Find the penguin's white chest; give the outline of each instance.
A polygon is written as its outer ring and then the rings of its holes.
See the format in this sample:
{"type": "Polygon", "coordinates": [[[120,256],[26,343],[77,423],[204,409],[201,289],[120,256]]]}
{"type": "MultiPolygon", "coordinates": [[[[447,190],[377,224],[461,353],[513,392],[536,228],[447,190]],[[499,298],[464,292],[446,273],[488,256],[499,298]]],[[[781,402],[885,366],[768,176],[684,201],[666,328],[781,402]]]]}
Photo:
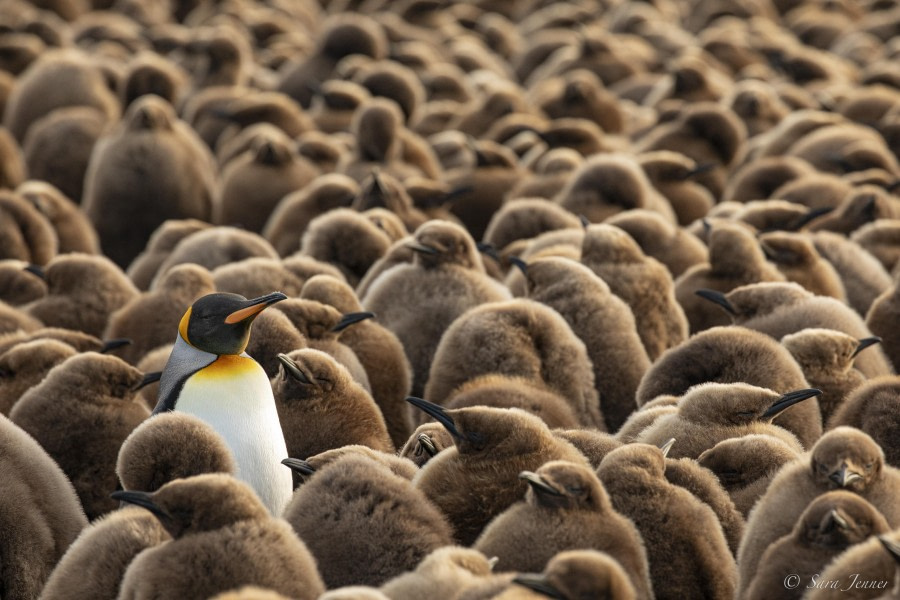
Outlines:
{"type": "Polygon", "coordinates": [[[292,495],[292,479],[289,470],[280,463],[288,455],[269,380],[258,363],[246,356],[222,355],[216,361],[187,378],[175,405],[175,410],[194,415],[212,426],[224,439],[234,455],[237,465],[237,477],[250,484],[273,514],[279,516],[292,495]]]}

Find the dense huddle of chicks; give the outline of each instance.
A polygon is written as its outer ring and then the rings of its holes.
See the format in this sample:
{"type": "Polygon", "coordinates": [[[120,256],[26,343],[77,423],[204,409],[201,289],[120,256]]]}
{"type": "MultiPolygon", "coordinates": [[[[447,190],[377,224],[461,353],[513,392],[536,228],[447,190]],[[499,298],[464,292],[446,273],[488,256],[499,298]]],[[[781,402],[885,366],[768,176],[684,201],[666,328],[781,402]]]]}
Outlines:
{"type": "Polygon", "coordinates": [[[0,464],[0,598],[30,598],[405,599],[900,598],[900,260],[900,2],[893,0],[473,0],[0,0],[0,464]],[[215,290],[259,297],[277,289],[289,297],[255,319],[248,349],[271,379],[297,490],[283,514],[273,516],[234,474],[235,458],[207,423],[176,411],[147,418],[157,401],[153,373],[163,369],[186,307],[215,290]]]}

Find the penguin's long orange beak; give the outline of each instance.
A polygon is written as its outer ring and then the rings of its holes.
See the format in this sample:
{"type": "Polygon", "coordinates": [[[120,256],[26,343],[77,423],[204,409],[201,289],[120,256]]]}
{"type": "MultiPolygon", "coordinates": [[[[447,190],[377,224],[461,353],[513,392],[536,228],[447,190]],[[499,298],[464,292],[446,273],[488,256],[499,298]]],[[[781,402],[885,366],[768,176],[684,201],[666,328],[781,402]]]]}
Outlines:
{"type": "Polygon", "coordinates": [[[275,292],[256,298],[247,300],[241,308],[229,314],[224,321],[227,324],[235,324],[257,316],[262,310],[275,303],[287,299],[286,295],[280,292],[275,292]]]}

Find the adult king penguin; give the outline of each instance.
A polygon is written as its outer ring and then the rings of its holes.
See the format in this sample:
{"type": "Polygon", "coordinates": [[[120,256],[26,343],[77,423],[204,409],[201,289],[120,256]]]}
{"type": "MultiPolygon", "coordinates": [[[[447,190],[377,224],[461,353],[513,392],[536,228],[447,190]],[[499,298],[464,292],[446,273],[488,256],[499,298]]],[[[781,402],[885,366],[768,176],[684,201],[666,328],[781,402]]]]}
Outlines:
{"type": "Polygon", "coordinates": [[[161,376],[158,399],[154,414],[174,410],[191,414],[210,424],[226,441],[236,460],[238,477],[251,485],[273,515],[279,516],[290,499],[293,487],[290,472],[280,464],[288,455],[270,383],[262,367],[245,352],[254,318],[267,307],[288,297],[278,291],[270,294],[249,300],[237,294],[215,293],[200,297],[185,313],[180,322],[174,347],[161,376]]]}

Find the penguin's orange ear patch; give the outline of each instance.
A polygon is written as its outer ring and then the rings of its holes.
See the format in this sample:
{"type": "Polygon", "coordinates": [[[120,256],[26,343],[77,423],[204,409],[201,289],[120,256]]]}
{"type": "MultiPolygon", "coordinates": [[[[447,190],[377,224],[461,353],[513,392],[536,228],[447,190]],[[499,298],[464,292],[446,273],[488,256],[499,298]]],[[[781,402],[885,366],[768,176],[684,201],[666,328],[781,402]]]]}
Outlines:
{"type": "Polygon", "coordinates": [[[226,317],[224,321],[227,324],[235,324],[254,316],[266,308],[268,306],[267,302],[246,307],[233,312],[226,317]]]}
{"type": "Polygon", "coordinates": [[[188,336],[188,327],[192,310],[190,306],[183,316],[180,322],[178,327],[179,333],[184,340],[190,343],[188,336]]]}

